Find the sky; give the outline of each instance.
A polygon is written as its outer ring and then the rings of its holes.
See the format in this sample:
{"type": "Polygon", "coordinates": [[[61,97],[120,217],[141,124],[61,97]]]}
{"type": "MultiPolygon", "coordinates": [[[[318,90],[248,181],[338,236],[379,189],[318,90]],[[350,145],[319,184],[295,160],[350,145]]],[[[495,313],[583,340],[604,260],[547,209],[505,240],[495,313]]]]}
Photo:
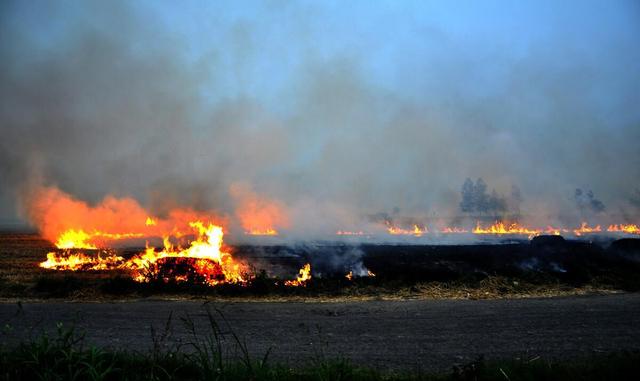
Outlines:
{"type": "Polygon", "coordinates": [[[632,200],[640,186],[640,3],[632,1],[271,1],[3,1],[0,13],[0,224],[25,223],[23,197],[33,185],[53,185],[80,199],[96,203],[108,194],[133,197],[159,213],[170,204],[225,211],[234,209],[233,188],[239,185],[287,205],[295,228],[304,231],[320,226],[352,225],[367,215],[395,210],[416,216],[451,216],[459,213],[460,189],[465,179],[483,177],[489,188],[507,196],[514,185],[522,189],[524,211],[544,217],[576,214],[575,188],[590,189],[607,207],[607,212],[635,221],[640,214],[632,200]]]}

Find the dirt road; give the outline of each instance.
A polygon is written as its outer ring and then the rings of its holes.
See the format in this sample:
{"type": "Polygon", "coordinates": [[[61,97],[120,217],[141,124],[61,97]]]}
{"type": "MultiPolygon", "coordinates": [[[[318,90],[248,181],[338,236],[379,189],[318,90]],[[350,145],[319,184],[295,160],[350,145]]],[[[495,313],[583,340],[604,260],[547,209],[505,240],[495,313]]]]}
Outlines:
{"type": "MultiPolygon", "coordinates": [[[[501,300],[478,300],[388,301],[333,303],[209,303],[208,307],[220,310],[234,331],[246,341],[252,353],[259,357],[271,348],[271,358],[295,364],[321,356],[331,357],[346,356],[355,362],[380,368],[441,369],[468,362],[482,355],[488,358],[510,358],[518,356],[569,357],[584,354],[625,349],[640,349],[640,294],[615,295],[543,299],[501,300]]],[[[0,323],[11,326],[10,332],[3,335],[3,341],[10,343],[54,328],[57,322],[72,323],[86,332],[89,341],[98,345],[144,351],[151,347],[151,325],[160,331],[172,312],[173,327],[169,342],[186,342],[190,339],[180,318],[189,313],[201,333],[207,333],[206,310],[201,302],[179,301],[134,301],[116,303],[67,303],[63,302],[25,303],[20,307],[13,303],[0,303],[0,323]]]]}

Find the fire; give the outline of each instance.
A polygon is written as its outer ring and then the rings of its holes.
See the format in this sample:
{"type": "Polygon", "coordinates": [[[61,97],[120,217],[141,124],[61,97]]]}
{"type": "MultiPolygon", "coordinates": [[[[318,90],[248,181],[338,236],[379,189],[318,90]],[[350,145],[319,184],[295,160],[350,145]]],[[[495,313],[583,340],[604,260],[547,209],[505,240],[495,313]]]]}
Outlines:
{"type": "Polygon", "coordinates": [[[640,226],[633,224],[617,224],[619,225],[614,224],[609,226],[607,229],[608,232],[621,232],[631,234],[640,234],[640,226]]]}
{"type": "Polygon", "coordinates": [[[138,238],[144,235],[141,233],[111,233],[95,231],[90,233],[87,233],[82,230],[71,229],[64,232],[55,243],[55,247],[62,249],[70,249],[74,248],[81,249],[97,249],[98,247],[92,242],[97,241],[102,241],[106,240],[111,241],[132,238],[138,238]]]}
{"type": "Polygon", "coordinates": [[[289,217],[285,206],[278,201],[261,197],[253,191],[249,185],[244,183],[234,183],[230,188],[230,193],[236,203],[236,208],[235,213],[246,235],[278,235],[277,228],[287,228],[289,225],[289,217]]]}
{"type": "Polygon", "coordinates": [[[366,275],[354,275],[353,271],[348,271],[350,272],[346,274],[345,277],[347,280],[351,281],[355,278],[353,277],[374,277],[376,276],[372,271],[368,270],[366,275]]]}
{"type": "Polygon", "coordinates": [[[132,269],[134,273],[134,279],[138,281],[144,281],[147,277],[149,271],[155,275],[159,272],[158,263],[168,262],[164,258],[191,258],[193,261],[183,261],[192,264],[198,274],[204,278],[204,282],[209,285],[215,285],[223,282],[230,283],[246,283],[246,277],[242,274],[246,272],[243,266],[235,262],[229,253],[222,250],[223,238],[223,231],[221,227],[210,223],[207,225],[197,220],[189,225],[198,233],[196,239],[190,243],[189,247],[185,249],[174,248],[166,237],[164,247],[160,252],[149,246],[142,255],[134,257],[126,263],[126,267],[132,269]]]}
{"type": "Polygon", "coordinates": [[[107,255],[103,257],[102,255],[94,256],[89,256],[82,253],[75,254],[71,254],[67,256],[59,256],[53,252],[47,253],[47,260],[39,264],[39,266],[46,269],[65,270],[75,271],[82,270],[107,270],[120,267],[124,262],[125,259],[112,253],[107,253],[107,255]]]}
{"type": "Polygon", "coordinates": [[[580,227],[573,230],[573,231],[576,236],[580,236],[584,234],[597,233],[602,231],[601,226],[599,225],[594,226],[596,227],[589,227],[587,223],[583,221],[580,227]]]}
{"type": "Polygon", "coordinates": [[[567,233],[570,231],[568,230],[563,228],[557,227],[555,227],[548,225],[544,231],[545,234],[554,235],[560,235],[563,233],[567,233]]]}
{"type": "Polygon", "coordinates": [[[200,220],[210,220],[214,217],[209,213],[198,212],[188,209],[174,209],[162,220],[152,218],[145,209],[140,206],[138,202],[130,198],[117,198],[109,195],[96,205],[90,205],[84,201],[78,200],[55,187],[41,187],[28,196],[26,208],[30,221],[37,226],[43,238],[55,243],[58,248],[64,249],[77,248],[94,249],[102,247],[108,247],[115,241],[126,239],[149,237],[160,237],[169,234],[176,234],[189,229],[189,222],[200,220]]]}
{"type": "Polygon", "coordinates": [[[413,235],[417,237],[419,237],[426,233],[428,233],[428,229],[426,227],[422,228],[421,229],[418,225],[414,225],[412,229],[404,229],[393,226],[389,224],[387,224],[387,230],[389,234],[394,235],[413,235]]]}
{"type": "Polygon", "coordinates": [[[285,281],[285,286],[306,286],[307,282],[311,279],[311,265],[307,262],[299,271],[299,273],[296,280],[293,280],[285,281]]]}
{"type": "MultiPolygon", "coordinates": [[[[161,267],[167,263],[183,263],[191,266],[207,285],[213,285],[224,283],[246,283],[246,270],[244,266],[234,261],[230,254],[222,250],[223,240],[223,232],[222,227],[197,221],[191,223],[190,227],[196,232],[196,237],[186,249],[176,248],[171,244],[169,237],[164,237],[164,249],[157,251],[152,247],[148,247],[144,252],[125,261],[122,257],[112,254],[105,257],[99,256],[95,257],[82,254],[73,254],[59,255],[53,252],[47,254],[47,260],[39,266],[48,269],[77,271],[80,270],[105,270],[124,269],[131,270],[135,280],[141,282],[147,280],[149,275],[154,276],[165,270],[161,267]],[[168,258],[176,258],[176,260],[168,260],[168,258]]],[[[173,280],[180,280],[179,275],[173,280]]]]}
{"type": "Polygon", "coordinates": [[[532,229],[521,226],[516,223],[512,223],[508,225],[502,222],[497,222],[487,228],[483,228],[479,222],[477,222],[476,227],[471,231],[475,234],[481,234],[502,235],[507,234],[516,235],[523,235],[534,236],[540,234],[542,231],[538,229],[532,229]]]}
{"type": "Polygon", "coordinates": [[[75,230],[71,229],[63,233],[58,239],[55,243],[55,247],[62,249],[80,248],[87,249],[98,249],[95,245],[87,242],[91,237],[90,235],[81,230],[75,230]]]}

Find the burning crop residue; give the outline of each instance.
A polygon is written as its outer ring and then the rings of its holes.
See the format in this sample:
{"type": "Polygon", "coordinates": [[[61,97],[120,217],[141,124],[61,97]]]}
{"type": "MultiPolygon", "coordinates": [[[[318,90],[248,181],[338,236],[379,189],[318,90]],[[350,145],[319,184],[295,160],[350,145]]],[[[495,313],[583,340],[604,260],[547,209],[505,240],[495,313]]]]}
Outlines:
{"type": "MultiPolygon", "coordinates": [[[[209,214],[185,209],[173,209],[163,218],[150,216],[135,200],[107,197],[95,207],[74,198],[53,187],[40,189],[34,196],[30,211],[32,220],[40,229],[43,236],[54,244],[59,250],[48,253],[45,261],[40,263],[40,267],[51,270],[68,271],[121,271],[129,273],[133,279],[139,282],[158,280],[179,282],[184,281],[212,286],[224,284],[246,285],[253,277],[247,264],[235,260],[223,242],[223,224],[210,221],[227,221],[209,214]],[[113,247],[129,240],[154,239],[163,238],[162,247],[156,248],[147,244],[144,250],[130,257],[121,256],[113,247]]],[[[275,213],[271,211],[265,215],[258,213],[256,219],[251,219],[250,206],[243,211],[243,220],[260,221],[246,234],[257,235],[277,235],[275,228],[269,226],[275,213]]],[[[285,284],[289,286],[303,286],[312,276],[308,266],[304,276],[285,284]]]]}
{"type": "MultiPolygon", "coordinates": [[[[276,201],[260,197],[248,188],[239,186],[234,190],[237,203],[234,216],[219,216],[214,213],[175,208],[161,215],[150,213],[133,199],[108,196],[94,206],[76,199],[54,187],[40,189],[35,195],[28,211],[34,224],[38,226],[43,237],[54,243],[58,250],[49,252],[40,267],[51,270],[70,271],[117,271],[129,274],[137,282],[160,280],[166,282],[186,282],[211,286],[223,284],[248,285],[255,277],[252,264],[237,260],[232,255],[232,248],[224,245],[223,237],[231,230],[230,237],[260,236],[273,237],[276,243],[287,237],[290,222],[284,205],[276,201]],[[141,240],[147,241],[146,246],[133,254],[118,251],[118,247],[142,247],[141,240]]],[[[477,221],[475,225],[459,223],[449,226],[439,221],[428,223],[415,218],[393,220],[389,218],[360,230],[358,225],[352,223],[349,230],[334,230],[330,233],[348,240],[388,239],[427,240],[434,236],[455,235],[498,237],[511,236],[532,238],[537,235],[548,234],[581,237],[598,234],[623,235],[639,235],[640,229],[636,224],[615,224],[605,225],[583,222],[577,227],[554,226],[532,227],[517,222],[497,221],[490,223],[477,221]]],[[[294,279],[281,282],[274,278],[274,283],[292,287],[306,286],[312,277],[311,264],[307,262],[294,279]]],[[[363,267],[357,271],[353,270],[345,277],[350,280],[365,276],[374,276],[363,267]]],[[[318,276],[325,272],[320,264],[318,276]]],[[[315,256],[316,264],[322,260],[315,256]]]]}
{"type": "Polygon", "coordinates": [[[177,281],[183,275],[167,269],[189,268],[204,284],[215,285],[221,283],[243,284],[247,282],[246,266],[235,261],[228,252],[223,250],[223,231],[221,227],[210,223],[206,224],[199,221],[194,221],[190,225],[196,235],[186,248],[175,247],[170,241],[168,236],[164,240],[164,247],[159,250],[148,246],[145,251],[126,260],[112,252],[106,251],[95,256],[79,253],[62,252],[62,253],[51,252],[47,254],[47,260],[39,265],[47,269],[76,271],[81,270],[126,270],[130,271],[134,279],[141,282],[160,276],[165,273],[174,274],[177,281]]]}
{"type": "Polygon", "coordinates": [[[308,262],[299,270],[299,274],[295,280],[290,280],[284,282],[285,286],[305,286],[307,283],[311,278],[311,266],[308,262]]]}
{"type": "Polygon", "coordinates": [[[498,222],[488,227],[483,227],[479,222],[473,230],[474,235],[475,234],[506,235],[526,235],[530,237],[541,234],[543,230],[536,229],[532,229],[521,226],[516,223],[506,224],[502,222],[498,222]]]}
{"type": "MultiPolygon", "coordinates": [[[[587,222],[582,222],[578,227],[561,227],[549,225],[545,227],[533,227],[524,225],[517,222],[497,221],[491,224],[482,223],[478,220],[474,226],[444,226],[440,223],[435,223],[432,229],[424,225],[414,224],[410,226],[396,225],[386,220],[383,225],[385,234],[393,236],[403,236],[419,238],[429,236],[458,235],[487,236],[522,236],[530,239],[536,236],[545,234],[550,235],[559,235],[581,237],[598,234],[621,235],[640,235],[640,226],[635,224],[611,224],[605,229],[600,225],[591,225],[587,222]]],[[[352,231],[338,230],[335,234],[339,236],[364,236],[369,238],[376,235],[359,231],[352,231]]]]}
{"type": "Polygon", "coordinates": [[[415,223],[411,229],[406,229],[391,225],[390,223],[387,223],[387,230],[389,234],[394,235],[412,235],[418,237],[422,236],[423,234],[428,233],[428,229],[425,227],[420,227],[415,223]]]}

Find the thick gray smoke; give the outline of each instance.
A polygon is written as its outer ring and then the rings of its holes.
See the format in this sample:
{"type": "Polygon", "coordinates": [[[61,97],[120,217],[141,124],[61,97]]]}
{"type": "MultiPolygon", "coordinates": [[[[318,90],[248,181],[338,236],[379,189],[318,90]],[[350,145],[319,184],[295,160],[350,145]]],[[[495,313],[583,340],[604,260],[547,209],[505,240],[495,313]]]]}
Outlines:
{"type": "Polygon", "coordinates": [[[481,43],[439,27],[407,19],[412,35],[330,50],[314,44],[319,35],[338,40],[342,31],[323,27],[335,15],[359,8],[325,10],[315,17],[309,5],[268,3],[260,20],[235,15],[223,23],[226,7],[220,6],[209,22],[220,25],[217,35],[185,34],[170,25],[169,19],[141,4],[106,2],[2,3],[0,13],[0,222],[23,221],[19,199],[35,183],[57,186],[78,198],[95,203],[107,194],[132,196],[159,215],[177,205],[232,213],[236,205],[229,189],[243,183],[257,194],[285,204],[290,218],[290,231],[301,235],[364,227],[376,213],[394,213],[415,219],[451,218],[460,213],[461,189],[464,179],[481,177],[500,195],[509,195],[514,185],[522,193],[518,213],[544,223],[580,213],[574,197],[575,189],[591,189],[609,212],[637,221],[639,208],[632,203],[640,185],[640,44],[640,12],[633,2],[620,4],[617,12],[628,14],[628,27],[613,31],[593,24],[576,9],[572,16],[582,22],[580,31],[561,28],[568,21],[556,18],[547,37],[532,41],[523,49],[487,40],[481,43]],[[263,68],[289,66],[286,77],[263,68]],[[387,67],[385,80],[374,76],[376,65],[387,67]],[[591,30],[601,31],[600,39],[575,35],[591,30]]]}

